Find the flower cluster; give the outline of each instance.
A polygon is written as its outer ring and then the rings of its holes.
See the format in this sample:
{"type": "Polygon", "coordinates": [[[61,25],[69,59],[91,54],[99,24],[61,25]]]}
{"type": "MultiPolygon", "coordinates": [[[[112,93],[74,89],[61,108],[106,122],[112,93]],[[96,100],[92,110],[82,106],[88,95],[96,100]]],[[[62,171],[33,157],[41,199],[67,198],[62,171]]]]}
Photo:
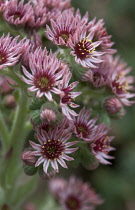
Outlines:
{"type": "MultiPolygon", "coordinates": [[[[15,119],[24,132],[20,137],[28,141],[25,145],[29,145],[22,153],[21,157],[23,161],[24,172],[28,175],[34,175],[37,171],[42,179],[51,179],[55,174],[59,172],[59,165],[65,168],[69,168],[66,162],[71,161],[70,164],[77,165],[81,164],[90,168],[96,163],[107,164],[111,164],[111,152],[115,149],[110,145],[114,137],[109,135],[110,129],[106,123],[111,121],[111,117],[118,118],[123,117],[125,113],[124,106],[129,106],[135,103],[134,99],[135,95],[133,85],[134,77],[129,75],[131,70],[124,61],[122,61],[118,55],[114,55],[117,51],[112,48],[114,43],[111,40],[111,35],[108,35],[103,19],[98,20],[94,19],[89,21],[88,12],[82,17],[80,11],[72,8],[70,0],[32,0],[28,1],[20,0],[4,0],[0,2],[0,14],[2,23],[10,33],[4,34],[0,37],[0,74],[7,77],[0,77],[0,81],[2,97],[2,101],[1,106],[4,111],[3,104],[10,108],[15,108],[18,102],[17,111],[12,110],[13,112],[11,116],[15,115],[15,119]],[[29,140],[26,135],[31,128],[28,122],[30,122],[35,133],[29,140]],[[4,96],[10,92],[8,99],[4,96]],[[13,88],[17,89],[12,96],[13,88]],[[27,111],[29,114],[29,119],[27,116],[27,111]],[[24,124],[24,120],[28,121],[24,124]]],[[[50,189],[64,210],[93,210],[97,205],[102,203],[102,199],[95,193],[91,187],[79,180],[72,177],[68,182],[64,180],[60,179],[53,180],[50,184],[50,189]]],[[[6,144],[11,143],[10,148],[14,147],[16,141],[15,137],[19,135],[18,130],[16,135],[14,125],[10,120],[8,114],[5,114],[6,118],[5,122],[9,122],[7,129],[5,124],[1,122],[4,131],[1,139],[7,137],[6,144]],[[11,127],[11,137],[7,134],[9,126],[11,127]]],[[[21,147],[16,151],[21,151],[21,147]]]]}

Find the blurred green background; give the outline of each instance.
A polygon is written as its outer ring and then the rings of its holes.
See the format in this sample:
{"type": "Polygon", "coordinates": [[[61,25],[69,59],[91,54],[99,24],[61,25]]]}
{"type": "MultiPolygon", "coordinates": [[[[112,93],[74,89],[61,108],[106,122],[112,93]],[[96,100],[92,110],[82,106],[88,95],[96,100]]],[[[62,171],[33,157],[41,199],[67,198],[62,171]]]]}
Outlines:
{"type": "MultiPolygon", "coordinates": [[[[59,176],[69,178],[70,175],[76,174],[77,177],[81,177],[85,181],[91,183],[92,187],[98,192],[105,201],[104,204],[98,207],[97,210],[135,210],[135,104],[134,106],[126,108],[127,113],[123,119],[119,120],[112,120],[112,134],[115,138],[113,145],[117,150],[111,154],[116,157],[111,166],[105,166],[101,165],[95,170],[89,171],[80,166],[78,169],[70,168],[69,170],[61,169],[59,176]]],[[[97,19],[103,18],[105,22],[105,26],[107,29],[108,33],[112,35],[112,39],[115,43],[114,48],[118,50],[118,54],[120,54],[122,59],[123,59],[133,68],[132,75],[135,75],[135,0],[72,0],[72,4],[76,9],[80,8],[81,13],[84,14],[87,10],[89,13],[90,20],[97,16],[97,19]]],[[[47,182],[40,180],[40,184],[38,194],[40,190],[39,199],[37,200],[41,201],[41,193],[43,201],[46,197],[48,193],[46,189],[47,182]]],[[[46,210],[55,210],[51,206],[46,210]]],[[[32,196],[30,200],[34,200],[34,196],[32,196]]],[[[42,209],[46,209],[45,207],[42,209]]]]}

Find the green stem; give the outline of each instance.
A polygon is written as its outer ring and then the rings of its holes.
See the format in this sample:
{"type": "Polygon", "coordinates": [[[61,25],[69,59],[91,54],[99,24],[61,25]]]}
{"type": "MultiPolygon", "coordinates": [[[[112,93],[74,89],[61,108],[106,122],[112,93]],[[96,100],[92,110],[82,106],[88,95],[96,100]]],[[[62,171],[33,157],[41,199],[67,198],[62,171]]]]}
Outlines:
{"type": "Polygon", "coordinates": [[[0,132],[2,143],[4,153],[5,152],[7,147],[8,147],[9,141],[9,133],[6,125],[1,112],[0,113],[0,132]]]}
{"type": "Polygon", "coordinates": [[[21,168],[20,159],[21,159],[20,156],[24,143],[25,137],[26,139],[25,125],[25,121],[27,114],[27,97],[24,92],[25,91],[20,90],[20,96],[19,100],[18,105],[15,116],[10,135],[10,147],[14,149],[10,158],[7,162],[7,167],[5,173],[5,187],[9,192],[12,191],[12,188],[14,184],[15,183],[19,173],[20,173],[21,168]]]}

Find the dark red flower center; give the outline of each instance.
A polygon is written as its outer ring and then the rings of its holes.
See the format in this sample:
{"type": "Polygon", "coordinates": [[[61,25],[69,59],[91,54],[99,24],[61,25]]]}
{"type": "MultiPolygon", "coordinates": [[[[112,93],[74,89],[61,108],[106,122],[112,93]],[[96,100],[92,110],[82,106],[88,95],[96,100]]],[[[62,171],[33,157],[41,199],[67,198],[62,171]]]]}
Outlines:
{"type": "Polygon", "coordinates": [[[49,75],[39,74],[37,75],[35,75],[34,82],[35,86],[41,90],[39,91],[45,92],[43,91],[47,91],[51,89],[55,82],[53,75],[51,75],[47,74],[49,75]]]}
{"type": "Polygon", "coordinates": [[[17,18],[21,19],[22,17],[22,13],[19,11],[15,11],[14,16],[14,20],[18,19],[17,18]]]}
{"type": "Polygon", "coordinates": [[[65,148],[64,144],[58,139],[57,140],[51,139],[53,140],[49,140],[46,142],[44,142],[44,146],[42,146],[42,150],[43,156],[49,159],[49,160],[53,160],[59,158],[59,156],[61,156],[65,148]]]}
{"type": "Polygon", "coordinates": [[[76,197],[73,195],[69,195],[65,202],[66,206],[69,210],[79,210],[81,207],[80,200],[76,197]]]}
{"type": "Polygon", "coordinates": [[[108,154],[110,146],[109,137],[107,136],[103,136],[103,137],[99,139],[95,142],[94,141],[95,146],[92,148],[97,152],[100,151],[98,152],[103,152],[107,154],[108,154]]]}
{"type": "Polygon", "coordinates": [[[70,92],[72,91],[70,87],[68,87],[61,90],[64,92],[65,95],[62,97],[62,102],[63,104],[67,104],[71,102],[71,100],[73,100],[73,98],[71,96],[70,92]]]}
{"type": "Polygon", "coordinates": [[[76,125],[77,132],[78,136],[80,134],[82,134],[84,138],[85,137],[87,136],[89,132],[87,126],[84,124],[78,124],[80,125],[76,125]]]}
{"type": "Polygon", "coordinates": [[[93,54],[94,49],[95,51],[94,45],[91,40],[90,41],[87,37],[85,38],[84,38],[80,41],[79,42],[75,47],[75,52],[78,58],[79,57],[81,59],[83,59],[88,57],[90,58],[93,54]]]}
{"type": "Polygon", "coordinates": [[[120,82],[122,83],[119,82],[120,76],[118,75],[112,83],[112,86],[116,88],[116,93],[119,94],[124,94],[128,92],[129,87],[127,82],[126,81],[120,82]]]}

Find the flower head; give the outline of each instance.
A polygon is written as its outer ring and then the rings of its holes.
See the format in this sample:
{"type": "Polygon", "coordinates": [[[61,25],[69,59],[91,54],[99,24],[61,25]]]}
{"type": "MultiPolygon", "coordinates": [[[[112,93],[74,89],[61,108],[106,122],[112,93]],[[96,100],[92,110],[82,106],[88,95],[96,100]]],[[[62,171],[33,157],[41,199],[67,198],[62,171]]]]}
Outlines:
{"type": "Polygon", "coordinates": [[[49,101],[53,101],[51,92],[53,92],[56,94],[60,94],[61,92],[57,87],[58,80],[61,78],[65,71],[65,69],[62,69],[60,72],[56,73],[59,68],[60,68],[61,64],[61,62],[55,57],[57,56],[52,55],[52,53],[51,51],[49,55],[46,49],[42,50],[41,48],[37,48],[34,53],[30,53],[29,58],[29,68],[30,66],[31,73],[29,73],[23,66],[23,71],[25,75],[25,77],[23,77],[23,80],[32,87],[28,88],[29,91],[34,92],[36,91],[36,96],[40,98],[41,97],[44,95],[48,98],[49,101]]]}
{"type": "Polygon", "coordinates": [[[112,67],[110,65],[110,56],[106,55],[105,55],[101,57],[103,58],[101,59],[105,60],[101,63],[96,64],[97,68],[92,68],[85,72],[81,79],[83,81],[87,81],[91,83],[94,87],[98,87],[107,86],[110,75],[111,77],[112,71],[112,67]]]}
{"type": "Polygon", "coordinates": [[[18,62],[21,55],[24,51],[26,47],[26,46],[28,43],[23,42],[26,40],[24,39],[17,43],[19,37],[15,37],[15,38],[10,37],[9,33],[5,38],[4,35],[0,38],[0,69],[3,69],[9,66],[13,66],[18,62]]]}
{"type": "Polygon", "coordinates": [[[64,74],[63,79],[58,85],[59,89],[63,92],[62,93],[60,96],[61,98],[60,103],[60,107],[61,105],[63,115],[64,115],[70,120],[72,120],[71,115],[77,116],[77,114],[72,110],[68,107],[68,105],[73,108],[80,106],[72,102],[75,98],[81,94],[81,92],[72,92],[72,91],[76,86],[78,83],[79,82],[74,82],[69,85],[70,84],[68,84],[70,80],[72,75],[71,72],[67,71],[65,75],[64,74]]]}
{"type": "Polygon", "coordinates": [[[54,21],[52,18],[51,21],[52,30],[48,27],[50,26],[46,26],[47,30],[46,34],[49,40],[50,39],[54,44],[59,45],[63,45],[68,47],[69,45],[69,40],[72,39],[73,36],[75,32],[78,27],[82,27],[82,25],[86,24],[87,20],[88,22],[87,12],[86,14],[83,18],[82,20],[81,17],[79,10],[78,9],[76,13],[75,16],[73,12],[70,8],[70,10],[66,10],[58,16],[58,18],[54,21]]]}
{"type": "Polygon", "coordinates": [[[130,92],[131,91],[133,90],[133,86],[131,85],[134,81],[134,77],[132,76],[127,76],[127,75],[131,70],[131,68],[127,67],[127,63],[126,63],[119,59],[121,58],[118,56],[114,57],[110,57],[110,65],[112,68],[112,73],[110,77],[109,76],[108,84],[112,91],[121,101],[124,105],[129,106],[135,103],[134,101],[129,101],[129,98],[135,97],[135,94],[130,92]]]}
{"type": "Polygon", "coordinates": [[[30,6],[30,2],[26,4],[24,4],[24,0],[21,0],[19,3],[18,0],[12,0],[10,1],[9,1],[6,7],[6,11],[5,9],[3,16],[6,21],[13,26],[17,27],[17,28],[19,27],[20,28],[25,26],[26,22],[30,19],[32,14],[33,14],[33,10],[31,4],[30,6]]]}
{"type": "Polygon", "coordinates": [[[97,126],[95,124],[98,118],[99,117],[92,118],[94,119],[89,119],[91,114],[91,111],[90,110],[86,111],[84,106],[84,108],[80,110],[82,111],[80,111],[78,116],[73,118],[74,126],[74,132],[77,138],[82,139],[86,141],[92,141],[95,135],[95,128],[97,128],[97,126]]]}
{"type": "Polygon", "coordinates": [[[58,179],[58,178],[51,180],[49,184],[50,188],[51,191],[58,200],[61,205],[63,210],[91,210],[95,209],[96,206],[103,203],[103,201],[96,193],[92,188],[92,187],[87,184],[88,183],[84,183],[80,180],[75,178],[76,177],[72,177],[68,180],[70,181],[67,181],[63,179],[58,179]]]}
{"type": "Polygon", "coordinates": [[[69,154],[77,150],[77,148],[67,148],[77,143],[77,141],[69,142],[66,141],[71,137],[72,133],[71,131],[71,127],[67,128],[69,129],[64,129],[64,125],[59,126],[54,129],[47,132],[43,130],[42,130],[38,133],[35,134],[36,139],[38,140],[40,144],[37,144],[31,141],[30,142],[30,146],[31,144],[32,148],[36,150],[36,151],[33,152],[33,155],[38,156],[39,156],[38,160],[35,165],[35,167],[39,166],[42,162],[43,164],[43,169],[46,174],[50,164],[55,171],[58,172],[58,166],[57,161],[62,167],[67,168],[67,166],[64,160],[64,159],[70,161],[74,159],[70,157],[65,154],[69,154]]]}
{"type": "Polygon", "coordinates": [[[53,109],[46,108],[42,110],[40,114],[40,119],[41,117],[42,121],[47,121],[48,123],[53,122],[56,120],[56,115],[55,111],[51,110],[53,109]]]}
{"type": "Polygon", "coordinates": [[[70,41],[69,45],[72,49],[71,51],[71,55],[75,56],[75,60],[76,62],[81,64],[83,67],[88,68],[96,68],[96,65],[93,64],[97,63],[96,64],[101,62],[103,61],[100,57],[105,53],[96,51],[96,49],[101,43],[101,41],[93,41],[94,31],[90,32],[87,36],[87,27],[80,27],[76,32],[70,41]]]}
{"type": "Polygon", "coordinates": [[[97,160],[98,159],[100,163],[105,164],[112,164],[106,159],[113,159],[113,157],[107,154],[111,151],[115,149],[114,148],[110,146],[110,142],[112,141],[114,137],[110,136],[108,136],[108,132],[110,129],[104,124],[100,124],[95,131],[95,137],[93,143],[89,146],[92,148],[92,152],[95,156],[97,160]]]}
{"type": "Polygon", "coordinates": [[[28,30],[32,29],[33,30],[37,30],[44,26],[45,26],[45,25],[47,22],[50,16],[47,12],[47,8],[45,7],[44,6],[44,5],[40,3],[38,5],[37,3],[33,5],[33,12],[30,19],[27,21],[26,28],[28,30]]]}
{"type": "Polygon", "coordinates": [[[106,110],[109,114],[115,114],[119,112],[122,108],[122,105],[120,101],[118,101],[120,100],[113,96],[111,97],[109,97],[105,100],[104,105],[104,106],[106,110]]]}
{"type": "Polygon", "coordinates": [[[114,42],[111,42],[111,35],[108,35],[108,34],[105,27],[104,28],[104,23],[103,19],[98,20],[96,24],[96,18],[93,19],[93,20],[89,22],[88,27],[88,31],[90,32],[94,31],[95,32],[94,35],[93,40],[96,41],[101,41],[101,43],[98,47],[98,49],[108,54],[112,54],[116,53],[116,50],[111,48],[113,46],[114,42]]]}

